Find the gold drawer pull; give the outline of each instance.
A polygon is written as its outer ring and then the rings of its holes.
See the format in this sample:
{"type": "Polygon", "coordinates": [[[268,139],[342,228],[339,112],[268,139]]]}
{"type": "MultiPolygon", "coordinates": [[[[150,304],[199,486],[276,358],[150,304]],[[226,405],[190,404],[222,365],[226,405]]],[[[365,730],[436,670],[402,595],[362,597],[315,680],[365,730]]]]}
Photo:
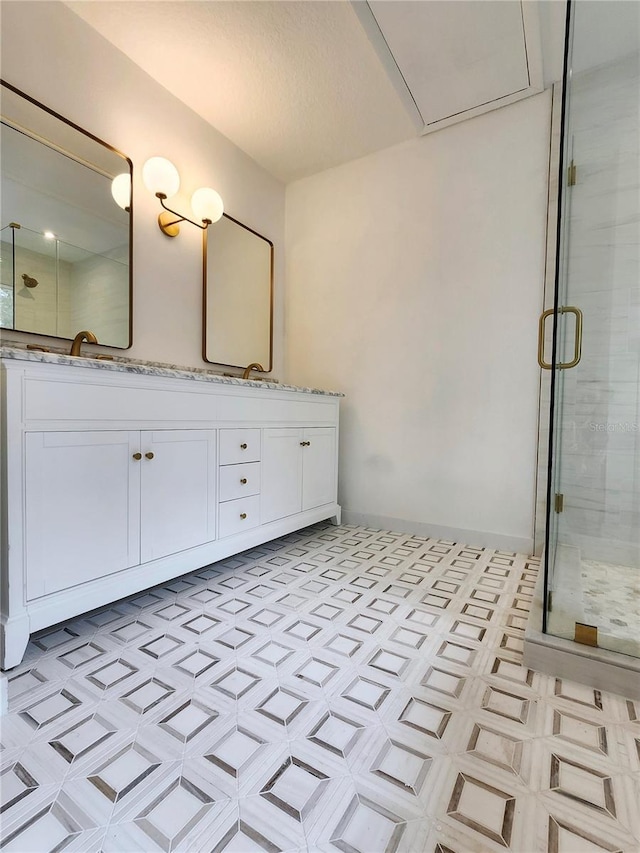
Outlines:
{"type": "Polygon", "coordinates": [[[247,514],[245,513],[240,513],[240,518],[241,520],[245,520],[247,518],[247,514]]]}
{"type": "Polygon", "coordinates": [[[141,460],[142,456],[143,455],[139,452],[137,452],[133,454],[133,459],[137,461],[141,460]]]}
{"type": "Polygon", "coordinates": [[[247,478],[241,478],[240,481],[241,484],[243,485],[247,484],[247,478]]]}
{"type": "Polygon", "coordinates": [[[146,452],[145,455],[146,458],[150,460],[152,460],[154,457],[154,453],[152,452],[146,452]]]}

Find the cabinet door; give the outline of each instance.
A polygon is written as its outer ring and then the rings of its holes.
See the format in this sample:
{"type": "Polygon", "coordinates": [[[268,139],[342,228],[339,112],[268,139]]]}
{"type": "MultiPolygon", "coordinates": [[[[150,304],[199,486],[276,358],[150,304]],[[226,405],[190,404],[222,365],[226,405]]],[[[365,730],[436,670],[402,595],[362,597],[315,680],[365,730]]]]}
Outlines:
{"type": "Polygon", "coordinates": [[[26,463],[25,468],[27,597],[31,599],[105,576],[139,563],[139,511],[140,463],[132,458],[138,448],[139,433],[126,431],[84,432],[35,432],[26,434],[26,463]]]}
{"type": "Polygon", "coordinates": [[[261,523],[267,523],[300,512],[302,504],[302,451],[303,430],[294,428],[269,428],[263,430],[262,469],[261,510],[261,523]]]}
{"type": "Polygon", "coordinates": [[[141,469],[141,562],[145,563],[215,539],[215,430],[176,430],[142,431],[140,445],[142,458],[139,464],[141,469]]]}
{"type": "Polygon", "coordinates": [[[331,427],[309,428],[304,430],[303,463],[303,487],[302,510],[308,510],[329,503],[335,502],[337,498],[336,457],[336,429],[331,427]]]}

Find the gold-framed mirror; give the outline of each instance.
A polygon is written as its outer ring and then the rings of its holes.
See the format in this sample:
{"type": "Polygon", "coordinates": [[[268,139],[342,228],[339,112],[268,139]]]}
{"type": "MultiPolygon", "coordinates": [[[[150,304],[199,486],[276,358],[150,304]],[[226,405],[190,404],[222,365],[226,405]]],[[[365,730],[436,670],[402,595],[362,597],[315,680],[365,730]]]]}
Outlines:
{"type": "Polygon", "coordinates": [[[0,79],[0,142],[2,149],[0,176],[2,207],[0,226],[0,328],[71,340],[79,330],[92,330],[101,345],[126,349],[132,344],[132,238],[131,161],[122,153],[7,82],[0,79]],[[112,190],[118,175],[121,193],[112,190]]]}
{"type": "Polygon", "coordinates": [[[203,359],[207,362],[227,366],[244,368],[253,363],[260,364],[266,372],[273,368],[273,268],[274,247],[272,241],[225,213],[220,220],[203,232],[203,359]]]}

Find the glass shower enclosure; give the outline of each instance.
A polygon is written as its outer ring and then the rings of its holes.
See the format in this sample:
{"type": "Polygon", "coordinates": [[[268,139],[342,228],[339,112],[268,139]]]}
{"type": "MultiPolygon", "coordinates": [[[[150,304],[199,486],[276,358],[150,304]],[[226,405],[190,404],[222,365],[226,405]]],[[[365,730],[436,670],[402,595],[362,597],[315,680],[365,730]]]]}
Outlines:
{"type": "Polygon", "coordinates": [[[563,98],[557,270],[554,308],[541,317],[541,342],[545,323],[553,326],[553,346],[549,364],[541,352],[541,366],[551,369],[551,416],[543,616],[543,632],[557,637],[640,658],[640,3],[619,0],[576,0],[569,7],[563,98]]]}

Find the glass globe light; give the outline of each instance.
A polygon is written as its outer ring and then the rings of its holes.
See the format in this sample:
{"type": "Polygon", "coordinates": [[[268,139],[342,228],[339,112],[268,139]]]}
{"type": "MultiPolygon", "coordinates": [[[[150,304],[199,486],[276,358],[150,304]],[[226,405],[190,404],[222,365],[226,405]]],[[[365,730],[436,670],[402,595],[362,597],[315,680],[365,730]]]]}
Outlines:
{"type": "Polygon", "coordinates": [[[180,176],[175,166],[167,159],[160,157],[153,157],[145,162],[142,171],[142,176],[144,184],[149,191],[155,194],[162,193],[167,199],[173,196],[178,192],[180,185],[180,176]]]}
{"type": "Polygon", "coordinates": [[[213,188],[204,187],[195,191],[191,199],[191,206],[196,219],[203,221],[207,220],[212,223],[216,222],[222,217],[224,209],[223,201],[221,197],[213,188]]]}
{"type": "Polygon", "coordinates": [[[130,207],[131,199],[131,178],[130,173],[126,172],[118,175],[113,180],[111,186],[111,192],[115,201],[122,209],[126,209],[130,207]]]}

